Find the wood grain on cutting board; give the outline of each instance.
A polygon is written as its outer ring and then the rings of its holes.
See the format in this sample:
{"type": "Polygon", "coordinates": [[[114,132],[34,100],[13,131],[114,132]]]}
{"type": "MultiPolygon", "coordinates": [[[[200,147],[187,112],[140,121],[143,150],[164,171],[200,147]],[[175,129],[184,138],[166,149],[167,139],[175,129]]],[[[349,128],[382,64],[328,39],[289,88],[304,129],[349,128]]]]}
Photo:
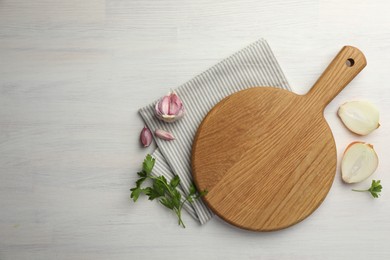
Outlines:
{"type": "Polygon", "coordinates": [[[332,133],[323,116],[325,106],[366,66],[366,58],[356,47],[344,46],[306,96],[298,95],[285,90],[268,87],[252,88],[235,93],[218,103],[208,114],[198,129],[194,142],[192,156],[192,165],[194,178],[199,190],[209,190],[204,200],[215,213],[228,222],[242,228],[260,231],[271,231],[288,227],[301,221],[313,212],[325,198],[331,186],[336,170],[337,161],[335,144],[332,133]]]}

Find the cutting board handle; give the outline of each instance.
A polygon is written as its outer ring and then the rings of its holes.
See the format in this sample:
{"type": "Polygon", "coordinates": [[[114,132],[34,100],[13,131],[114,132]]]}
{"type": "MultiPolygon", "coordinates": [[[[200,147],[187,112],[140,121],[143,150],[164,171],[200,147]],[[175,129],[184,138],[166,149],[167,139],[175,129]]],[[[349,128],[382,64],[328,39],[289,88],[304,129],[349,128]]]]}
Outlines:
{"type": "Polygon", "coordinates": [[[306,95],[312,105],[319,106],[324,109],[328,103],[332,101],[348,84],[367,64],[365,56],[360,50],[355,47],[349,46],[344,46],[320,77],[311,89],[306,95]]]}

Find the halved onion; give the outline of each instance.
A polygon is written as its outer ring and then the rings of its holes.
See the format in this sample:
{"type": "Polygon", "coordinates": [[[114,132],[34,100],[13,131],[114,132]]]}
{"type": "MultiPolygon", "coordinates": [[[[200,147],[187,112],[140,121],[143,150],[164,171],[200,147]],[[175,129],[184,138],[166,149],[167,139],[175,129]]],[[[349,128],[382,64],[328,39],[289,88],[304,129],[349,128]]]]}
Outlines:
{"type": "Polygon", "coordinates": [[[342,178],[344,182],[349,183],[355,183],[360,182],[366,179],[374,173],[378,166],[378,157],[372,145],[367,143],[359,142],[352,142],[346,149],[344,153],[341,165],[342,178]]]}
{"type": "Polygon", "coordinates": [[[345,126],[351,131],[357,134],[362,135],[366,135],[370,133],[376,129],[380,126],[379,121],[379,112],[376,107],[374,107],[371,103],[364,101],[352,101],[341,105],[338,111],[338,114],[345,126]]]}

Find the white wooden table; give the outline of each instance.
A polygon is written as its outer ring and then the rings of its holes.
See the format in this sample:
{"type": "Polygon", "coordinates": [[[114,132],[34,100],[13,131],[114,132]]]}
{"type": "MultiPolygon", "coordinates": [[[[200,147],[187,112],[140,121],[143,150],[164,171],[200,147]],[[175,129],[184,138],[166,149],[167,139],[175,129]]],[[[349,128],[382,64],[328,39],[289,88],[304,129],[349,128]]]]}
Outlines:
{"type": "Polygon", "coordinates": [[[159,0],[0,0],[0,259],[286,259],[390,259],[390,171],[390,134],[389,130],[390,92],[390,2],[386,0],[369,1],[343,0],[275,0],[215,1],[159,0]],[[347,44],[357,46],[366,54],[368,66],[324,111],[336,139],[339,157],[347,144],[357,139],[373,143],[380,158],[380,165],[373,178],[382,180],[384,188],[380,199],[374,200],[369,195],[351,192],[352,187],[369,187],[371,179],[354,186],[343,185],[338,171],[329,196],[319,209],[302,223],[282,231],[270,233],[256,233],[236,229],[216,218],[202,227],[185,214],[186,229],[178,228],[174,215],[155,203],[142,199],[134,205],[129,199],[129,190],[136,178],[136,173],[144,156],[155,148],[140,149],[138,137],[143,124],[136,109],[152,101],[231,54],[262,37],[268,40],[294,90],[299,93],[305,93],[342,46],[347,44]],[[348,132],[336,115],[337,108],[343,102],[356,99],[369,100],[380,108],[382,127],[367,137],[358,137],[348,132]]]}

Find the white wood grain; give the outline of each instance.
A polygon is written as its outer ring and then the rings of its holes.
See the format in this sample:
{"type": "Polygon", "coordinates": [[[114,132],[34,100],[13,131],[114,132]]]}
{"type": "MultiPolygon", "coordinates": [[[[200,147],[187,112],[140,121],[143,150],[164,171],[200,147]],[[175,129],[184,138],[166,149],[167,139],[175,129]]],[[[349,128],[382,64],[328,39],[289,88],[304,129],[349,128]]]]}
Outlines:
{"type": "MultiPolygon", "coordinates": [[[[390,231],[389,176],[390,136],[389,129],[390,93],[389,86],[390,32],[389,1],[270,0],[258,1],[118,0],[70,0],[0,0],[0,259],[161,259],[174,258],[197,259],[390,259],[389,237],[390,231]],[[135,179],[135,174],[145,154],[155,148],[141,149],[137,139],[143,123],[137,114],[138,108],[154,100],[171,88],[179,85],[225,57],[261,37],[268,40],[293,87],[299,93],[306,92],[335,54],[345,44],[355,45],[365,52],[369,65],[324,111],[336,139],[339,156],[350,141],[361,140],[373,143],[380,157],[380,167],[373,177],[382,179],[384,190],[381,198],[375,201],[366,194],[353,193],[350,186],[342,184],[339,171],[329,195],[321,207],[307,220],[289,229],[272,233],[254,233],[236,229],[216,218],[201,227],[185,214],[186,229],[179,228],[171,214],[154,203],[143,200],[134,205],[128,200],[129,190],[135,179]],[[339,104],[352,99],[368,99],[380,108],[382,127],[367,137],[355,137],[344,128],[335,113],[339,104]]],[[[353,187],[367,187],[368,180],[353,187]]]]}

